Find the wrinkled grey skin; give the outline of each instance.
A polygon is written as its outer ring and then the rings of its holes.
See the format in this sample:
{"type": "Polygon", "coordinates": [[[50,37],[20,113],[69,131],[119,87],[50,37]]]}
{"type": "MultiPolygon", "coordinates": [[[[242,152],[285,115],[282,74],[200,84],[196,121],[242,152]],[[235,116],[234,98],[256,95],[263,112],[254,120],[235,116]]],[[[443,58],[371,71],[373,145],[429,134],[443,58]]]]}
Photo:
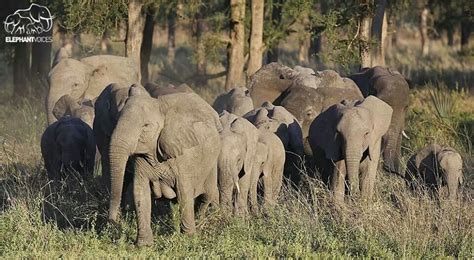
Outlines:
{"type": "Polygon", "coordinates": [[[56,52],[53,62],[52,67],[56,66],[60,61],[64,59],[71,58],[72,56],[72,45],[71,43],[67,43],[56,52]]]}
{"type": "MultiPolygon", "coordinates": [[[[265,101],[269,101],[276,105],[285,107],[290,113],[294,115],[302,127],[304,140],[308,135],[309,126],[316,116],[330,106],[338,103],[345,99],[350,101],[364,99],[360,91],[352,80],[346,78],[342,78],[337,72],[331,70],[327,70],[310,74],[307,71],[308,68],[298,68],[299,71],[292,69],[277,63],[271,63],[264,66],[252,76],[249,84],[250,94],[255,104],[261,105],[265,101]]],[[[306,147],[307,154],[311,153],[309,147],[306,147]]]]}
{"type": "Polygon", "coordinates": [[[309,142],[315,158],[316,166],[322,176],[323,181],[330,184],[336,203],[342,203],[344,199],[346,174],[348,178],[350,195],[356,195],[360,192],[364,199],[370,199],[373,193],[380,153],[382,137],[388,129],[393,111],[389,105],[374,96],[370,96],[361,102],[346,102],[332,106],[317,117],[311,125],[309,136],[309,142]]]}
{"type": "Polygon", "coordinates": [[[219,132],[222,128],[217,113],[203,100],[197,94],[187,93],[178,93],[154,98],[143,95],[133,96],[128,99],[122,110],[110,142],[111,195],[109,213],[109,220],[118,223],[121,196],[126,164],[130,156],[134,158],[135,170],[133,177],[135,209],[137,213],[138,225],[138,233],[137,244],[140,246],[153,244],[153,237],[151,227],[151,192],[149,182],[160,182],[160,188],[164,187],[172,196],[176,195],[178,201],[180,205],[181,221],[181,229],[187,233],[195,233],[194,206],[194,199],[204,193],[204,209],[211,203],[218,204],[219,198],[217,183],[217,161],[221,146],[219,132]]]}
{"type": "Polygon", "coordinates": [[[390,172],[401,174],[400,163],[402,135],[405,125],[405,115],[409,100],[409,86],[404,76],[398,72],[379,66],[371,68],[364,68],[361,72],[349,76],[359,87],[364,97],[370,95],[374,95],[381,99],[392,107],[394,111],[392,116],[391,123],[389,130],[383,138],[383,153],[384,169],[390,172]]]}
{"type": "Polygon", "coordinates": [[[196,93],[186,84],[182,84],[178,86],[175,86],[171,84],[165,87],[164,86],[160,86],[154,83],[148,83],[143,87],[149,92],[150,96],[155,98],[159,96],[167,95],[177,93],[196,93]]]}
{"type": "MultiPolygon", "coordinates": [[[[93,128],[95,139],[97,143],[97,147],[101,155],[102,175],[102,181],[103,187],[110,188],[109,150],[110,142],[113,131],[115,128],[121,111],[129,97],[133,94],[149,96],[148,92],[144,88],[139,85],[133,85],[131,86],[114,83],[107,86],[98,97],[94,104],[95,116],[93,123],[93,128]]],[[[126,189],[131,182],[132,174],[133,170],[130,164],[127,168],[127,173],[125,177],[124,187],[126,189]]]]}
{"type": "Polygon", "coordinates": [[[304,147],[301,126],[294,116],[283,107],[279,106],[275,106],[268,102],[265,102],[262,106],[251,111],[243,116],[258,128],[274,133],[278,136],[284,146],[286,152],[285,167],[285,176],[291,180],[293,184],[298,184],[300,179],[299,169],[298,168],[304,155],[304,147]]]}
{"type": "Polygon", "coordinates": [[[54,106],[61,96],[69,95],[77,101],[84,99],[93,100],[98,97],[104,88],[112,83],[117,83],[129,86],[134,83],[138,82],[138,73],[135,65],[132,59],[123,57],[108,55],[96,55],[78,60],[67,58],[61,59],[51,70],[49,74],[49,91],[46,104],[47,120],[49,125],[57,120],[52,111],[54,106]]]}
{"type": "Polygon", "coordinates": [[[224,111],[234,114],[238,116],[242,116],[253,109],[253,103],[250,97],[248,89],[244,87],[237,87],[230,90],[229,92],[219,95],[216,99],[213,104],[213,108],[220,114],[224,111]]]}
{"type": "Polygon", "coordinates": [[[58,100],[53,108],[53,114],[58,120],[63,117],[68,116],[75,117],[80,119],[92,128],[93,124],[94,116],[94,111],[93,102],[89,100],[81,100],[78,102],[69,95],[64,95],[58,100]]]}
{"type": "Polygon", "coordinates": [[[67,174],[76,172],[85,177],[92,177],[95,160],[96,147],[92,130],[88,125],[78,118],[68,117],[64,117],[47,127],[41,138],[41,150],[43,157],[49,180],[58,180],[64,178],[67,174]]]}
{"type": "Polygon", "coordinates": [[[407,163],[407,168],[405,173],[405,177],[408,183],[413,187],[415,187],[416,182],[423,183],[431,188],[431,189],[436,190],[440,187],[447,186],[449,200],[456,200],[458,196],[460,186],[463,182],[462,166],[463,164],[462,158],[457,151],[450,147],[443,147],[437,144],[430,144],[419,151],[411,157],[407,163]]]}
{"type": "Polygon", "coordinates": [[[259,134],[257,128],[245,119],[229,113],[226,111],[220,115],[220,119],[223,129],[220,133],[221,143],[221,150],[218,159],[218,185],[221,205],[227,209],[234,208],[235,214],[246,214],[248,209],[247,200],[252,178],[254,172],[259,134]],[[234,192],[236,195],[235,203],[233,203],[234,192]]]}
{"type": "Polygon", "coordinates": [[[285,151],[282,143],[276,135],[263,129],[258,129],[259,134],[254,172],[251,178],[251,184],[249,192],[249,196],[250,208],[254,214],[259,210],[257,197],[258,193],[258,182],[261,177],[263,180],[263,197],[264,201],[263,208],[266,209],[276,204],[281,188],[283,179],[285,155],[285,151]]]}

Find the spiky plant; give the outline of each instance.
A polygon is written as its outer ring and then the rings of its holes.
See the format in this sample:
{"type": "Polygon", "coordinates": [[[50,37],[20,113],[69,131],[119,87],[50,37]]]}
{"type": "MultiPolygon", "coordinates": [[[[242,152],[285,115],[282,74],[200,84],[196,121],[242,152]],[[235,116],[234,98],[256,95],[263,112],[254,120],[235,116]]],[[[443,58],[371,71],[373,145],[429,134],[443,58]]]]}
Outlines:
{"type": "Polygon", "coordinates": [[[432,104],[436,112],[436,115],[440,118],[447,118],[452,114],[455,103],[455,99],[451,94],[451,93],[444,84],[436,84],[435,86],[434,84],[432,89],[430,89],[430,93],[432,104]]]}

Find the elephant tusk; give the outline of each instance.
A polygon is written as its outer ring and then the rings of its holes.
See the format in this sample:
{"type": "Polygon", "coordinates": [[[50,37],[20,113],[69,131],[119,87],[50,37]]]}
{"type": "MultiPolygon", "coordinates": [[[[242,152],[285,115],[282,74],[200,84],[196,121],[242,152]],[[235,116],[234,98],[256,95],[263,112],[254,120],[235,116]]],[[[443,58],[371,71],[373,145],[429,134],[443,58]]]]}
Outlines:
{"type": "Polygon", "coordinates": [[[409,137],[404,130],[402,132],[403,137],[404,137],[409,140],[411,139],[409,137]]]}
{"type": "Polygon", "coordinates": [[[235,186],[237,190],[238,195],[240,192],[240,188],[238,182],[235,182],[235,186]]]}

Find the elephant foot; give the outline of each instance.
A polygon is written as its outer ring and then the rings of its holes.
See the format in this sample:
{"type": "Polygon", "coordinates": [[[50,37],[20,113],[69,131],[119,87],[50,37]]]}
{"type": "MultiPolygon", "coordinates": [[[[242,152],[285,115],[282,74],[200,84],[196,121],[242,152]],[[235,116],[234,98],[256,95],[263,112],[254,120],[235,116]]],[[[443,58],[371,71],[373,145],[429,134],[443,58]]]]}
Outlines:
{"type": "Polygon", "coordinates": [[[144,236],[140,236],[137,238],[136,245],[139,247],[148,247],[153,245],[154,241],[153,235],[151,234],[144,236]]]}

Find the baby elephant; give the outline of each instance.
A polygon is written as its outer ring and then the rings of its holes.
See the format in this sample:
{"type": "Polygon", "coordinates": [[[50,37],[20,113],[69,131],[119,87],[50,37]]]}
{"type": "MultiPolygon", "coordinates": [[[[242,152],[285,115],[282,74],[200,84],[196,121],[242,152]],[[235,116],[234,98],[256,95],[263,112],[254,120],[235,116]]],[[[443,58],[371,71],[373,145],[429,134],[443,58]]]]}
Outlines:
{"type": "Polygon", "coordinates": [[[405,176],[407,181],[413,188],[417,179],[421,182],[427,185],[434,190],[442,186],[447,186],[449,199],[454,200],[457,198],[459,186],[461,185],[463,180],[462,173],[462,159],[459,153],[451,147],[443,147],[437,144],[430,144],[419,151],[408,160],[405,176]]]}
{"type": "Polygon", "coordinates": [[[46,128],[41,140],[41,150],[43,157],[49,180],[58,180],[64,178],[68,173],[75,172],[80,173],[83,177],[87,176],[91,177],[93,173],[96,149],[96,146],[92,129],[84,122],[81,119],[72,117],[63,117],[46,128]]]}

